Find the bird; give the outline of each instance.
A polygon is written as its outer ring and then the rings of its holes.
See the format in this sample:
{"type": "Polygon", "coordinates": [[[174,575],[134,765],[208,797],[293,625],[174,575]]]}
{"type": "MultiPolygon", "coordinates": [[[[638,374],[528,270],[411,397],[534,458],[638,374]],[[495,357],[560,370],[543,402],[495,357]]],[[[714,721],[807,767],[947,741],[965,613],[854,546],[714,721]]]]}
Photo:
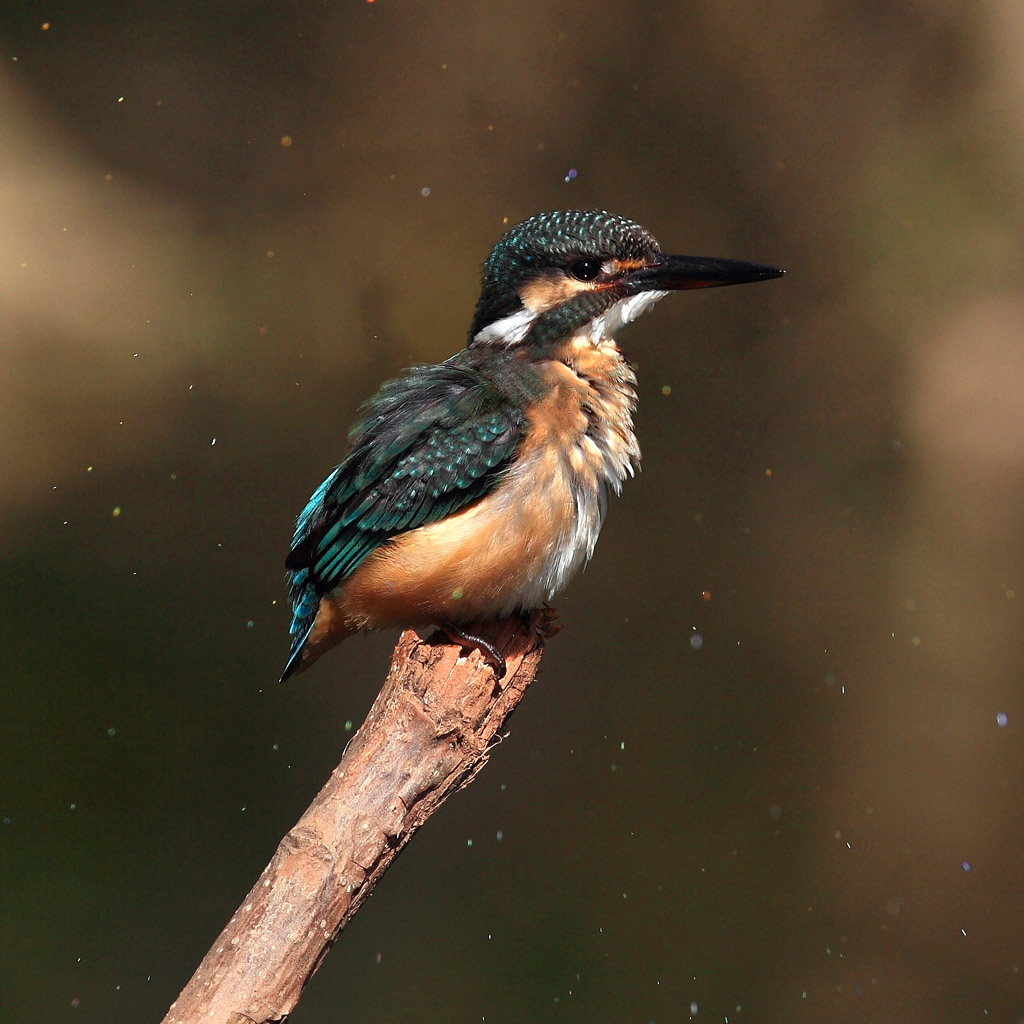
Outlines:
{"type": "Polygon", "coordinates": [[[415,365],[385,383],[361,408],[350,432],[348,453],[314,492],[299,515],[285,564],[292,612],[291,649],[280,681],[305,669],[348,636],[366,629],[436,625],[464,647],[479,650],[500,679],[506,671],[502,655],[484,638],[466,631],[474,624],[544,607],[592,557],[610,498],[639,467],[640,449],[633,427],[637,378],[614,340],[616,332],[673,291],[757,282],[782,276],[781,269],[743,261],[664,254],[654,236],[635,221],[600,210],[571,210],[537,214],[511,228],[499,239],[483,266],[481,288],[465,347],[441,363],[415,365]]]}

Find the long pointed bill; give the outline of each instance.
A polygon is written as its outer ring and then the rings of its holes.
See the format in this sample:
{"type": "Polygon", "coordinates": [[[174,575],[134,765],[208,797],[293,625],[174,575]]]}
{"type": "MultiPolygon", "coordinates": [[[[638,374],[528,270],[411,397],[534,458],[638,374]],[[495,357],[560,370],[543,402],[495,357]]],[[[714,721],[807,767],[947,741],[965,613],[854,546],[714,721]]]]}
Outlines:
{"type": "Polygon", "coordinates": [[[649,291],[667,291],[716,287],[763,281],[784,275],[786,271],[772,267],[735,260],[675,255],[661,255],[655,264],[641,268],[627,274],[621,282],[630,293],[636,294],[649,291]]]}

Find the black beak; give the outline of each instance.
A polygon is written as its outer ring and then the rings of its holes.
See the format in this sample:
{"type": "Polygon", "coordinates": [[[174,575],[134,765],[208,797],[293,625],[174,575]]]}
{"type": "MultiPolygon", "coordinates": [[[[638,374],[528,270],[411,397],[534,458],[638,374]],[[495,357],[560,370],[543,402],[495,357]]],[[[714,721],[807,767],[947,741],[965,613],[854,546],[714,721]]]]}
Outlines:
{"type": "Polygon", "coordinates": [[[786,271],[772,267],[734,260],[676,255],[659,255],[656,263],[640,268],[625,275],[622,282],[630,293],[692,289],[725,286],[768,280],[784,275],[786,271]]]}

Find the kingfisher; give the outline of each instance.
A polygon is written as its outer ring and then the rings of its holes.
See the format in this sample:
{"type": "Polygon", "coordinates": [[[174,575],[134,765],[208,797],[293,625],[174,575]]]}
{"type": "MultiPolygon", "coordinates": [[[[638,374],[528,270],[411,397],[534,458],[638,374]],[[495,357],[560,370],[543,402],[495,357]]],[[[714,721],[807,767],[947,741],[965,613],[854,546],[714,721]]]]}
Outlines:
{"type": "Polygon", "coordinates": [[[601,211],[562,211],[536,215],[511,228],[497,243],[483,266],[481,291],[464,349],[437,365],[416,365],[384,384],[360,409],[344,459],[317,488],[298,517],[286,568],[293,614],[291,652],[280,681],[307,668],[325,652],[356,631],[389,626],[438,626],[463,647],[480,650],[500,679],[506,670],[502,656],[485,638],[466,631],[474,624],[544,607],[592,557],[610,497],[639,466],[640,452],[633,425],[636,378],[613,337],[671,291],[765,281],[785,271],[744,261],[663,254],[656,239],[635,221],[601,211]]]}

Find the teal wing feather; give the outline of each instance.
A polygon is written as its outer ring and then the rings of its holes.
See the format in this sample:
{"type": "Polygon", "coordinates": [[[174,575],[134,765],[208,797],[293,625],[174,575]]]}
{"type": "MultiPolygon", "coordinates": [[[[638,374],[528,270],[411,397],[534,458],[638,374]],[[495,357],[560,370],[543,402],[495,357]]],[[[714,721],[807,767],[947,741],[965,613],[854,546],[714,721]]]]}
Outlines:
{"type": "Polygon", "coordinates": [[[492,490],[510,464],[524,433],[525,412],[474,368],[451,360],[438,365],[413,367],[406,375],[389,382],[363,407],[361,417],[350,434],[352,448],[348,456],[317,489],[298,518],[291,551],[287,559],[293,615],[293,657],[301,647],[315,617],[320,597],[342,583],[372,551],[398,534],[444,518],[492,490]]]}

